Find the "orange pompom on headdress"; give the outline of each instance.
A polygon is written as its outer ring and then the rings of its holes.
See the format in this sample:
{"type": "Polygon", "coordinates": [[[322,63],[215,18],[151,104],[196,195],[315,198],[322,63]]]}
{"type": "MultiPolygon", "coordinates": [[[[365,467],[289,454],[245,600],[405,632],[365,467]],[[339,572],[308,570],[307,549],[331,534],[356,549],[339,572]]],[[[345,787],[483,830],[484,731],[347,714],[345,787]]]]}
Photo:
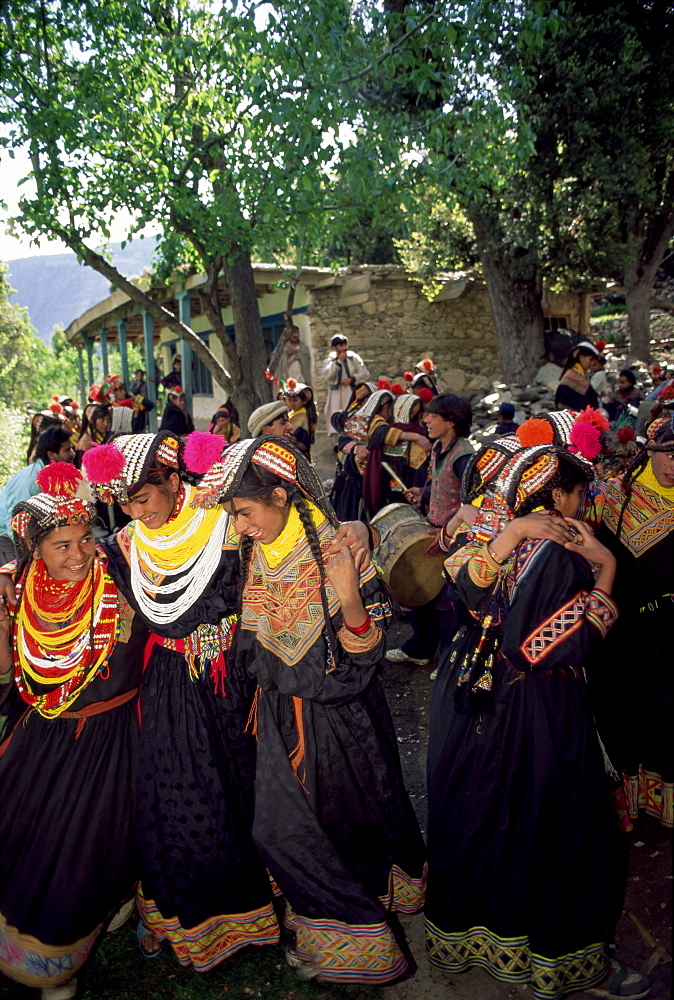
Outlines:
{"type": "Polygon", "coordinates": [[[517,428],[516,435],[522,447],[531,447],[539,445],[549,445],[553,443],[554,437],[553,427],[548,420],[532,417],[527,420],[517,428]]]}

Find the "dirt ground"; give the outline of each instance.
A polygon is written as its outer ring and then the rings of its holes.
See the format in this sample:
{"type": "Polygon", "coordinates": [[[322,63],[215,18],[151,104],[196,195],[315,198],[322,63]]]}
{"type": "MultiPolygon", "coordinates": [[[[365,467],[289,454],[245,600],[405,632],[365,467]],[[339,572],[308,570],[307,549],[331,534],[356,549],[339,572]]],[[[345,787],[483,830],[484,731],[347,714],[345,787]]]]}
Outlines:
{"type": "MultiPolygon", "coordinates": [[[[649,975],[652,985],[650,1000],[668,1000],[672,995],[672,962],[662,958],[654,949],[656,943],[664,948],[668,956],[672,954],[672,834],[653,820],[639,820],[631,836],[631,854],[625,909],[616,929],[615,954],[620,960],[649,975]],[[651,935],[655,943],[646,943],[625,914],[633,915],[646,933],[651,935]]],[[[435,661],[426,667],[385,663],[384,682],[398,736],[403,772],[422,830],[426,833],[427,807],[425,783],[425,761],[428,736],[429,705],[432,686],[429,676],[435,661]]],[[[381,991],[385,1000],[469,1000],[511,1000],[531,993],[525,985],[501,983],[479,968],[463,974],[448,975],[432,968],[425,958],[423,915],[403,919],[410,946],[420,968],[413,979],[381,991]]],[[[410,633],[408,623],[400,622],[389,631],[389,646],[398,646],[410,633]]],[[[572,1000],[579,1000],[589,994],[572,994],[572,1000]]]]}

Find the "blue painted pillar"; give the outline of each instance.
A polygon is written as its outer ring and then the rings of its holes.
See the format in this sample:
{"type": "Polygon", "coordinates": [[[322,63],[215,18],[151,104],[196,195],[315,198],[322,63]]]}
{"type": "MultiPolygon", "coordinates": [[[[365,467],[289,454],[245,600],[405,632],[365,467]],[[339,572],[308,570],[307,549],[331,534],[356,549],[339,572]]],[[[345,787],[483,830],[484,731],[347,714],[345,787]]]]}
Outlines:
{"type": "Polygon", "coordinates": [[[128,392],[130,387],[127,347],[127,322],[125,318],[117,322],[118,338],[121,363],[121,375],[128,392]]]}
{"type": "Polygon", "coordinates": [[[85,385],[85,395],[88,401],[89,392],[88,391],[89,387],[94,381],[93,352],[94,349],[92,340],[88,337],[86,337],[84,342],[87,355],[87,360],[89,385],[85,385]]]}
{"type": "MultiPolygon", "coordinates": [[[[147,384],[148,398],[156,404],[157,399],[156,374],[154,359],[154,327],[153,318],[146,310],[141,310],[143,323],[145,360],[147,384]]],[[[157,420],[156,405],[154,409],[148,413],[148,426],[151,432],[156,432],[158,424],[157,420]]]]}
{"type": "MultiPolygon", "coordinates": [[[[188,412],[193,415],[193,353],[191,345],[181,339],[181,371],[182,387],[186,395],[186,403],[188,412]]],[[[191,326],[191,293],[186,291],[177,294],[179,305],[179,320],[187,326],[191,326]]]]}
{"type": "Polygon", "coordinates": [[[109,365],[107,345],[107,328],[101,328],[99,332],[100,342],[100,351],[102,370],[101,382],[103,382],[109,373],[109,365]]]}
{"type": "Polygon", "coordinates": [[[87,386],[85,378],[83,356],[83,350],[82,346],[78,346],[77,349],[78,372],[79,380],[79,397],[80,404],[83,410],[87,402],[87,386]]]}

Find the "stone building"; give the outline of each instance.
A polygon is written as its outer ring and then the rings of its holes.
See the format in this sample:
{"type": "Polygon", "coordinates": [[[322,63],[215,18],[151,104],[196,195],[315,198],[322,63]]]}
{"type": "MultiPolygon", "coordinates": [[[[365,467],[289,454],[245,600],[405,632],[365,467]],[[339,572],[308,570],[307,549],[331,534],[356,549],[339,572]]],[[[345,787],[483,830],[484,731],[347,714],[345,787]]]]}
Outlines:
{"type": "MultiPolygon", "coordinates": [[[[424,357],[431,356],[437,367],[442,388],[468,396],[499,375],[498,358],[494,325],[486,287],[478,275],[471,272],[440,275],[437,283],[439,291],[429,302],[420,285],[399,266],[366,265],[333,271],[327,268],[305,268],[296,290],[294,316],[303,340],[312,348],[317,407],[322,410],[325,388],[320,365],[327,356],[331,338],[338,333],[348,336],[351,347],[363,357],[375,382],[380,377],[397,380],[424,357]]],[[[69,342],[79,348],[83,383],[85,362],[93,382],[93,350],[97,346],[106,372],[108,343],[119,343],[124,379],[125,345],[128,341],[144,342],[147,372],[152,375],[152,355],[159,348],[165,373],[170,371],[172,355],[181,352],[184,381],[196,427],[204,427],[225,394],[212,380],[204,365],[192,355],[191,348],[166,328],[155,329],[152,318],[118,290],[71,323],[66,332],[69,342]]],[[[202,312],[198,292],[205,279],[202,275],[183,276],[178,273],[170,284],[153,286],[149,292],[191,327],[226,365],[224,352],[202,312]]],[[[262,323],[269,352],[282,334],[287,292],[278,285],[286,275],[272,264],[253,266],[262,323]]],[[[589,293],[545,293],[544,308],[547,328],[569,327],[585,335],[589,329],[589,293]]],[[[225,284],[221,281],[223,318],[230,332],[235,332],[225,284]]]]}

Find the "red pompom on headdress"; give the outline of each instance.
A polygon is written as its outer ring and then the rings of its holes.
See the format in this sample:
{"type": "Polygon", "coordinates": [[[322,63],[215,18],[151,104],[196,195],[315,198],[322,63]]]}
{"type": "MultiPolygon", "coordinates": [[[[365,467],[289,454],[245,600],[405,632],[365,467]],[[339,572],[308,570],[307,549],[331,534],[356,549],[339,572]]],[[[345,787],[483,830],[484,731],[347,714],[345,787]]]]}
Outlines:
{"type": "Polygon", "coordinates": [[[414,374],[413,372],[408,370],[403,373],[403,379],[407,382],[412,382],[414,378],[414,374]]]}
{"type": "Polygon", "coordinates": [[[554,433],[552,425],[546,420],[541,418],[530,418],[518,427],[515,433],[522,447],[533,447],[539,445],[548,445],[553,443],[554,439],[554,433]]]}
{"type": "Polygon", "coordinates": [[[606,346],[607,342],[604,340],[598,340],[597,342],[596,340],[594,345],[599,352],[603,352],[603,351],[606,346]]]}
{"type": "Polygon", "coordinates": [[[636,440],[635,430],[631,427],[625,426],[617,430],[616,434],[619,440],[623,445],[630,441],[636,440]]]}
{"type": "Polygon", "coordinates": [[[84,452],[82,459],[82,464],[91,483],[104,485],[120,477],[125,467],[126,460],[121,451],[112,444],[103,444],[91,448],[84,452]]]}
{"type": "Polygon", "coordinates": [[[72,400],[70,404],[69,403],[70,407],[73,411],[75,411],[79,410],[80,406],[79,402],[76,400],[72,400]]]}
{"type": "Polygon", "coordinates": [[[658,375],[662,372],[663,368],[659,365],[653,365],[651,369],[651,374],[654,375],[658,375]]]}
{"type": "Polygon", "coordinates": [[[98,402],[100,397],[101,385],[95,383],[91,385],[89,391],[89,399],[93,402],[98,402]]]}
{"type": "Polygon", "coordinates": [[[600,455],[601,447],[600,442],[601,432],[595,424],[588,422],[582,422],[577,419],[571,429],[569,437],[571,450],[575,449],[584,459],[592,460],[600,455]]]}
{"type": "Polygon", "coordinates": [[[36,482],[42,492],[58,497],[75,497],[78,486],[84,481],[81,473],[70,462],[52,462],[41,470],[36,477],[36,482]]]}
{"type": "Polygon", "coordinates": [[[183,454],[184,465],[189,471],[197,475],[203,475],[220,459],[222,451],[222,440],[220,436],[211,434],[207,432],[194,431],[187,437],[183,454]]]}
{"type": "Polygon", "coordinates": [[[60,398],[59,398],[58,394],[53,394],[51,398],[52,401],[55,402],[60,402],[60,398]]]}
{"type": "Polygon", "coordinates": [[[385,379],[379,379],[377,383],[377,390],[386,390],[391,391],[391,384],[389,380],[385,379]]]}
{"type": "Polygon", "coordinates": [[[63,414],[64,410],[63,406],[57,401],[49,403],[48,409],[53,413],[57,415],[63,414]]]}
{"type": "Polygon", "coordinates": [[[405,393],[405,388],[398,383],[394,383],[390,386],[390,390],[395,397],[399,396],[405,393]]]}
{"type": "Polygon", "coordinates": [[[435,366],[431,358],[423,358],[418,367],[420,367],[424,372],[431,373],[435,371],[435,366]]]}
{"type": "Polygon", "coordinates": [[[425,387],[420,389],[417,394],[426,406],[433,398],[433,394],[431,390],[425,387]]]}
{"type": "Polygon", "coordinates": [[[290,391],[294,391],[297,387],[297,381],[293,378],[289,378],[286,382],[286,388],[290,390],[290,391]]]}
{"type": "Polygon", "coordinates": [[[674,385],[669,385],[664,387],[659,397],[660,401],[674,398],[674,385]]]}
{"type": "Polygon", "coordinates": [[[577,416],[574,421],[574,426],[581,424],[588,424],[598,429],[600,435],[609,429],[609,422],[605,415],[599,410],[586,406],[577,416]]]}

